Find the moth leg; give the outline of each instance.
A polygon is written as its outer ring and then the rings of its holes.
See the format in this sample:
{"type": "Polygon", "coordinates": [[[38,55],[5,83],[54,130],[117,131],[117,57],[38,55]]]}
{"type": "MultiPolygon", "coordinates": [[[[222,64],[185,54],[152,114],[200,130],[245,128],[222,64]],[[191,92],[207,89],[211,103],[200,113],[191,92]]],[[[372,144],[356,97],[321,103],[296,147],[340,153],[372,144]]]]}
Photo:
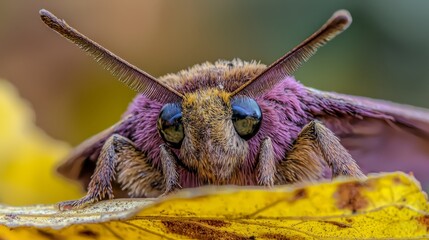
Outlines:
{"type": "Polygon", "coordinates": [[[258,159],[257,172],[257,181],[259,185],[268,186],[273,186],[274,184],[275,175],[276,171],[276,165],[274,159],[274,150],[272,144],[272,142],[270,138],[265,138],[262,142],[260,147],[258,159]]]}
{"type": "Polygon", "coordinates": [[[147,157],[135,147],[133,143],[128,139],[115,133],[105,141],[99,156],[96,167],[89,184],[87,193],[82,199],[63,202],[59,203],[60,210],[66,210],[76,208],[82,208],[96,202],[106,198],[110,199],[114,197],[111,181],[115,180],[115,175],[118,169],[118,181],[124,189],[128,190],[130,195],[159,195],[165,190],[164,182],[164,178],[161,171],[156,169],[147,161],[147,157]]]}
{"type": "Polygon", "coordinates": [[[164,144],[163,143],[160,147],[161,160],[162,168],[165,178],[165,191],[162,195],[162,196],[166,196],[166,195],[175,191],[181,188],[180,184],[179,183],[179,176],[177,172],[177,156],[171,151],[169,147],[164,144]]]}
{"type": "Polygon", "coordinates": [[[320,122],[318,121],[311,121],[307,126],[309,132],[313,132],[316,141],[322,153],[327,164],[331,167],[332,173],[332,177],[342,176],[340,175],[362,178],[366,177],[362,172],[357,164],[350,154],[341,144],[339,140],[330,129],[329,129],[320,122]]]}
{"type": "Polygon", "coordinates": [[[324,169],[326,164],[332,169],[332,177],[336,177],[340,175],[346,175],[362,178],[366,177],[361,171],[359,167],[345,148],[340,143],[337,137],[326,127],[320,121],[310,121],[301,131],[292,149],[288,154],[285,160],[280,162],[277,167],[276,178],[276,184],[283,184],[303,181],[316,180],[322,178],[324,169]]]}

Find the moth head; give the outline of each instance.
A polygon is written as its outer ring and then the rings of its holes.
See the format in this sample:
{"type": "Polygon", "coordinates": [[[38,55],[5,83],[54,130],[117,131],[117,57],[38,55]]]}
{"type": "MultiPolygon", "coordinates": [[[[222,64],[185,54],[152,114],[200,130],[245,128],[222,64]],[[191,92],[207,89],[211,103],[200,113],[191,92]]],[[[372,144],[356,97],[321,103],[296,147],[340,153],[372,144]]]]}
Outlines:
{"type": "Polygon", "coordinates": [[[197,169],[199,173],[205,173],[209,175],[205,177],[214,181],[228,178],[236,167],[244,162],[248,152],[248,145],[247,141],[257,133],[261,124],[262,118],[261,110],[256,101],[250,98],[242,96],[231,98],[230,92],[214,88],[208,88],[185,94],[181,104],[166,104],[161,110],[157,124],[159,132],[162,137],[171,147],[179,149],[182,162],[188,167],[193,169],[197,169]]]}

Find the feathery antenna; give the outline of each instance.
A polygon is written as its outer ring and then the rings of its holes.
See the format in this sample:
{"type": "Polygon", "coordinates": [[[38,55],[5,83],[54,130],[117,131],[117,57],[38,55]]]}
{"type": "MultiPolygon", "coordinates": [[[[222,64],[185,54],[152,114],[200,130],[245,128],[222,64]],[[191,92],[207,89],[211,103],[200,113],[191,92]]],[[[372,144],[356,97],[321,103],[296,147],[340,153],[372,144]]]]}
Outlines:
{"type": "Polygon", "coordinates": [[[317,49],[325,44],[347,28],[351,24],[352,20],[350,13],[345,10],[339,10],[333,14],[333,15],[320,29],[309,37],[303,42],[268,67],[260,74],[247,82],[235,90],[231,95],[232,96],[237,94],[244,95],[251,97],[256,97],[264,93],[269,90],[280,81],[286,77],[291,75],[301,66],[303,62],[307,61],[310,57],[316,53],[317,49]]]}
{"type": "Polygon", "coordinates": [[[39,13],[44,23],[52,29],[78,46],[90,55],[106,69],[108,70],[122,82],[131,88],[141,93],[150,99],[164,103],[181,101],[184,96],[174,89],[166,85],[147,73],[143,71],[117,56],[97,43],[88,38],[71,27],[63,20],[58,19],[55,15],[44,9],[41,9],[39,13]]]}

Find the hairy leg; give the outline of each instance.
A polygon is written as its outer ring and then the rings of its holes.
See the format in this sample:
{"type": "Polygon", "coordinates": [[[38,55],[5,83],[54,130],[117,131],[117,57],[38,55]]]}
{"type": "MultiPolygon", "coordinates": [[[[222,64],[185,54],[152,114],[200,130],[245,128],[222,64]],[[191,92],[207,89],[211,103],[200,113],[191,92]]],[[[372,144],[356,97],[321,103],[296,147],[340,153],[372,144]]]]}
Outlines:
{"type": "Polygon", "coordinates": [[[351,176],[361,178],[367,177],[364,175],[355,161],[349,153],[341,144],[339,140],[330,129],[329,129],[320,122],[318,121],[311,121],[307,126],[311,132],[315,135],[315,139],[323,155],[326,162],[331,168],[333,177],[342,176],[351,176]]]}
{"type": "Polygon", "coordinates": [[[177,158],[175,154],[164,144],[160,146],[161,153],[160,151],[161,156],[162,170],[164,174],[165,180],[165,185],[166,187],[164,192],[162,195],[164,196],[180,188],[181,188],[178,181],[177,164],[177,158]]]}
{"type": "Polygon", "coordinates": [[[322,178],[326,164],[332,169],[332,177],[336,177],[342,175],[364,178],[365,176],[361,171],[356,163],[348,152],[341,144],[336,136],[326,127],[320,121],[310,121],[301,131],[292,149],[288,154],[285,160],[281,161],[277,166],[276,177],[276,184],[282,184],[315,180],[322,178]]]}
{"type": "Polygon", "coordinates": [[[269,186],[273,186],[274,184],[275,175],[276,169],[274,158],[274,151],[271,140],[270,138],[265,138],[262,142],[260,147],[258,160],[257,171],[257,179],[258,185],[269,186]]]}
{"type": "Polygon", "coordinates": [[[118,141],[121,145],[119,151],[117,151],[117,177],[116,182],[118,182],[122,189],[127,192],[129,197],[157,197],[163,193],[166,189],[164,175],[161,169],[154,167],[145,154],[136,148],[132,142],[125,138],[121,137],[118,141]]]}
{"type": "Polygon", "coordinates": [[[162,170],[152,166],[145,154],[138,150],[130,140],[120,135],[114,134],[104,144],[97,162],[96,168],[91,178],[88,188],[87,194],[81,199],[59,203],[60,210],[64,210],[76,208],[82,208],[90,204],[107,198],[109,199],[113,198],[112,182],[117,175],[117,182],[121,185],[122,189],[127,191],[131,197],[155,197],[160,195],[167,190],[166,181],[170,177],[164,175],[162,170]]]}

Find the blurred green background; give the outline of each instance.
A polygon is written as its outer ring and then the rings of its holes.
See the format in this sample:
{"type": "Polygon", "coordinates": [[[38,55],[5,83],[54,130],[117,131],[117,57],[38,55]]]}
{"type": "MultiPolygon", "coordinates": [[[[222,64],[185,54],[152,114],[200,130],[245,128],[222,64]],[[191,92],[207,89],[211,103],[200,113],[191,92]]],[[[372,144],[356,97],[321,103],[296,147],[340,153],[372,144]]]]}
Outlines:
{"type": "Polygon", "coordinates": [[[80,50],[43,25],[38,15],[39,9],[46,8],[86,35],[130,62],[155,76],[161,76],[206,61],[239,58],[246,60],[254,59],[269,64],[306,38],[317,29],[338,9],[348,9],[353,17],[353,23],[347,31],[323,48],[296,73],[297,78],[306,85],[321,89],[385,99],[419,106],[428,107],[429,77],[429,27],[429,1],[333,1],[258,1],[254,0],[182,1],[124,1],[0,1],[0,78],[10,80],[19,90],[21,95],[32,104],[36,112],[36,123],[54,137],[75,144],[117,121],[135,93],[117,81],[80,50]]]}

